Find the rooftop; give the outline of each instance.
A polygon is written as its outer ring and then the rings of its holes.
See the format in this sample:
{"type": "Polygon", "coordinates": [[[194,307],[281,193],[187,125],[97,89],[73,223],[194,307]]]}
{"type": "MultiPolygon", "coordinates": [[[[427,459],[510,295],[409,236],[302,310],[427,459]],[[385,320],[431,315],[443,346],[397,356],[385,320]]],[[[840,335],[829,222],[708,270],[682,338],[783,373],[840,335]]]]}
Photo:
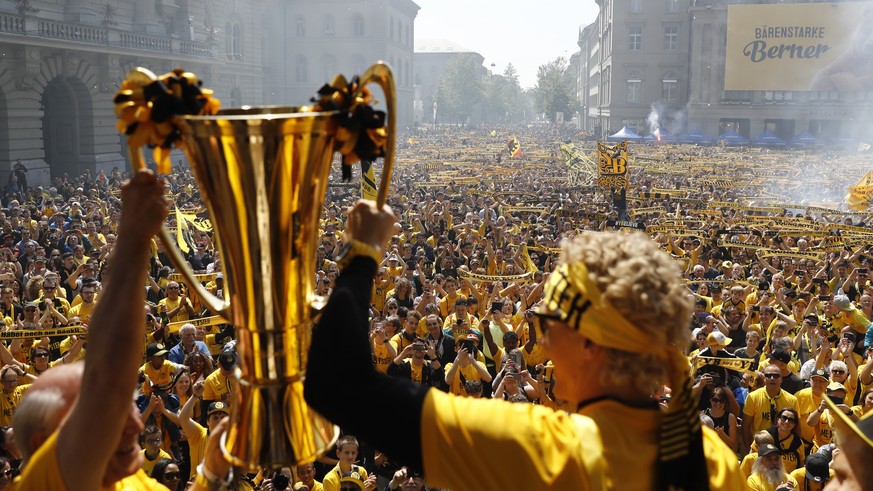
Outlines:
{"type": "Polygon", "coordinates": [[[414,53],[474,53],[476,52],[452,41],[445,39],[416,39],[414,45],[414,53]]]}

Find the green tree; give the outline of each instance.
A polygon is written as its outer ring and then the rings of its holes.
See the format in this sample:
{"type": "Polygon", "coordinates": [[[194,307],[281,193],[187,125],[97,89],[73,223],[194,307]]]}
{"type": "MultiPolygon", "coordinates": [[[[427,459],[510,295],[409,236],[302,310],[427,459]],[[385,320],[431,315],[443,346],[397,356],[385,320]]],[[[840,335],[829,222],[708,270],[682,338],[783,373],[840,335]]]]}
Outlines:
{"type": "Polygon", "coordinates": [[[536,106],[538,111],[545,113],[550,121],[554,121],[557,112],[563,112],[567,121],[579,110],[580,106],[573,93],[573,75],[570,70],[567,60],[560,56],[557,59],[539,66],[537,76],[537,83],[534,89],[536,97],[536,106]]]}
{"type": "Polygon", "coordinates": [[[440,79],[436,94],[438,120],[444,122],[453,122],[466,123],[472,114],[475,106],[482,101],[483,93],[482,66],[476,63],[476,58],[472,55],[463,55],[454,59],[447,64],[445,73],[440,79]]]}
{"type": "Polygon", "coordinates": [[[510,61],[505,68],[503,73],[503,77],[508,80],[512,83],[520,88],[517,71],[513,64],[510,61]]]}
{"type": "Polygon", "coordinates": [[[497,74],[486,77],[483,83],[484,88],[483,105],[483,117],[486,122],[520,122],[525,114],[529,109],[526,98],[519,84],[517,72],[510,62],[501,76],[497,74]]]}

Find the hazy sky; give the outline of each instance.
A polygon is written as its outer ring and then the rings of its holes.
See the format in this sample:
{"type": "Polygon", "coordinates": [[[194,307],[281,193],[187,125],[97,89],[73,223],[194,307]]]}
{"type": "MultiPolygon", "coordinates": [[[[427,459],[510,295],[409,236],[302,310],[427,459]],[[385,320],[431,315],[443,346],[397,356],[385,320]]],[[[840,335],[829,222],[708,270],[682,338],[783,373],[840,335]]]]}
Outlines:
{"type": "Polygon", "coordinates": [[[532,87],[536,81],[536,73],[538,66],[559,56],[567,58],[578,50],[577,41],[579,28],[593,21],[600,10],[594,0],[543,0],[536,2],[527,0],[414,0],[421,8],[415,21],[415,38],[420,39],[447,39],[481,54],[485,59],[484,65],[489,68],[492,63],[496,64],[495,71],[501,74],[509,61],[517,68],[522,87],[532,87]]]}

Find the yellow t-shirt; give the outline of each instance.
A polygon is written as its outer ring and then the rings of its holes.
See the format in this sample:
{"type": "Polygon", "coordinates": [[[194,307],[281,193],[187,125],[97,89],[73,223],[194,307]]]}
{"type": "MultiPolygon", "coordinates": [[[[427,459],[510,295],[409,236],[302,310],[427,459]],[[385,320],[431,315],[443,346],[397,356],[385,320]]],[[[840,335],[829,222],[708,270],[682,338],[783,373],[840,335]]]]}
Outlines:
{"type": "Polygon", "coordinates": [[[740,471],[744,480],[748,479],[749,476],[751,476],[754,463],[758,456],[757,452],[751,452],[742,459],[740,466],[740,471]]]}
{"type": "MultiPolygon", "coordinates": [[[[69,336],[60,342],[60,353],[63,355],[69,352],[74,343],[69,336]]],[[[84,360],[86,356],[86,348],[82,347],[79,351],[76,356],[70,363],[78,361],[84,360]]]]}
{"type": "MultiPolygon", "coordinates": [[[[15,481],[16,485],[12,488],[18,491],[67,491],[61,475],[58,458],[58,432],[54,431],[50,436],[34,454],[24,469],[20,479],[15,481]]],[[[138,469],[136,473],[130,475],[108,487],[101,487],[99,491],[168,491],[166,487],[146,475],[142,469],[138,469]]]]}
{"type": "MultiPolygon", "coordinates": [[[[465,385],[461,382],[462,374],[465,381],[474,380],[481,380],[481,375],[480,373],[473,363],[481,363],[483,370],[486,365],[482,362],[477,361],[471,363],[465,367],[459,366],[457,371],[455,372],[454,377],[450,382],[450,393],[457,395],[466,395],[465,385]]],[[[445,367],[445,373],[448,374],[454,363],[447,363],[445,367]]]]}
{"type": "MultiPolygon", "coordinates": [[[[610,400],[602,400],[588,405],[578,414],[569,414],[530,404],[513,404],[500,400],[464,398],[432,390],[426,396],[422,418],[422,431],[424,471],[430,485],[442,488],[461,489],[577,490],[651,490],[658,457],[659,430],[662,416],[660,411],[632,408],[610,400]],[[489,461],[499,454],[501,462],[512,463],[501,467],[499,472],[481,472],[494,466],[489,461]]],[[[703,443],[711,490],[742,490],[743,486],[735,455],[711,429],[704,428],[703,443]]]]}
{"type": "Polygon", "coordinates": [[[775,423],[771,420],[771,405],[774,406],[776,411],[788,407],[793,409],[799,413],[797,400],[792,394],[780,389],[780,393],[775,398],[771,399],[768,395],[765,388],[761,388],[753,391],[749,394],[743,409],[743,414],[749,418],[744,418],[744,423],[754,420],[755,425],[751,428],[752,434],[771,428],[775,423]]]}
{"type": "Polygon", "coordinates": [[[69,310],[69,317],[79,317],[83,323],[88,323],[97,303],[96,298],[92,303],[86,303],[82,302],[76,305],[72,306],[69,310]]]}
{"type": "MultiPolygon", "coordinates": [[[[174,300],[167,298],[159,300],[159,306],[164,305],[167,311],[168,312],[177,308],[181,303],[181,298],[174,300]]],[[[190,316],[185,308],[181,308],[172,318],[169,318],[169,322],[178,322],[190,320],[190,316]]],[[[193,307],[190,300],[186,298],[186,305],[193,307]]]]}
{"type": "Polygon", "coordinates": [[[841,329],[846,326],[850,327],[859,334],[864,335],[870,322],[861,310],[856,308],[854,308],[848,311],[842,311],[837,315],[831,319],[834,328],[841,329]]]}
{"type": "Polygon", "coordinates": [[[545,349],[539,341],[544,338],[538,330],[537,332],[537,342],[532,349],[531,353],[527,353],[524,347],[528,340],[529,334],[529,325],[524,325],[519,336],[519,347],[522,348],[526,361],[529,366],[533,366],[544,363],[549,359],[545,349]]]}
{"type": "MultiPolygon", "coordinates": [[[[775,491],[776,487],[772,485],[759,474],[753,474],[747,479],[746,488],[749,491],[775,491]]],[[[786,473],[785,481],[789,481],[793,483],[795,487],[797,487],[797,483],[794,478],[787,474],[786,473]]]]}
{"type": "MultiPolygon", "coordinates": [[[[807,482],[806,475],[806,470],[804,466],[791,472],[790,475],[798,483],[797,491],[822,491],[825,484],[820,482],[817,482],[811,479],[807,482]]],[[[829,472],[829,480],[833,480],[835,474],[832,468],[829,472]]]]}
{"type": "Polygon", "coordinates": [[[194,433],[186,433],[189,444],[189,455],[191,466],[190,477],[194,477],[197,471],[196,468],[202,461],[205,455],[207,441],[208,439],[208,430],[202,426],[195,422],[196,427],[194,433]]]}
{"type": "Polygon", "coordinates": [[[167,360],[164,360],[160,368],[156,369],[148,362],[143,365],[140,369],[147,377],[142,386],[142,392],[147,395],[151,394],[151,385],[163,385],[170,382],[175,372],[175,364],[167,360]]]}
{"type": "Polygon", "coordinates": [[[380,345],[380,344],[373,342],[373,350],[375,366],[376,370],[382,373],[387,373],[388,365],[393,362],[393,358],[391,357],[387,346],[387,342],[380,345]]]}
{"type": "Polygon", "coordinates": [[[814,428],[806,423],[809,415],[819,407],[822,401],[822,395],[817,396],[813,394],[811,386],[799,391],[794,394],[798,404],[798,414],[800,421],[800,425],[801,437],[807,442],[812,442],[814,437],[815,432],[814,428]]]}
{"type": "Polygon", "coordinates": [[[162,459],[172,459],[173,457],[168,453],[162,449],[159,449],[159,453],[154,460],[149,460],[146,454],[146,450],[144,448],[141,452],[143,456],[143,460],[142,469],[146,475],[150,476],[154,468],[158,461],[162,459]]]}
{"type": "MultiPolygon", "coordinates": [[[[324,489],[323,485],[320,481],[313,480],[313,485],[314,486],[310,487],[310,491],[323,491],[324,489]]],[[[301,481],[298,481],[294,483],[295,487],[298,483],[301,484],[303,483],[301,481]]],[[[292,489],[294,489],[293,486],[292,489]]]]}
{"type": "MultiPolygon", "coordinates": [[[[323,490],[326,491],[339,491],[340,487],[340,482],[342,477],[342,473],[339,468],[339,463],[331,471],[326,474],[322,482],[323,490]]],[[[361,476],[362,481],[366,480],[368,476],[367,471],[362,467],[353,464],[353,471],[358,472],[361,476]]]]}
{"type": "Polygon", "coordinates": [[[387,292],[392,286],[390,282],[386,280],[375,281],[373,287],[371,298],[371,302],[376,310],[381,312],[384,308],[387,292]]]}
{"type": "Polygon", "coordinates": [[[231,379],[221,373],[220,369],[217,369],[208,375],[204,381],[204,390],[201,399],[209,401],[225,400],[225,396],[229,396],[232,392],[231,379]]]}
{"type": "Polygon", "coordinates": [[[12,425],[12,418],[16,408],[24,394],[31,385],[20,385],[14,388],[12,392],[8,394],[4,392],[0,392],[0,426],[8,426],[12,425]]]}
{"type": "Polygon", "coordinates": [[[438,304],[441,318],[444,319],[452,312],[454,311],[454,304],[458,298],[467,298],[464,296],[456,293],[456,295],[452,297],[447,296],[440,299],[438,304]]]}

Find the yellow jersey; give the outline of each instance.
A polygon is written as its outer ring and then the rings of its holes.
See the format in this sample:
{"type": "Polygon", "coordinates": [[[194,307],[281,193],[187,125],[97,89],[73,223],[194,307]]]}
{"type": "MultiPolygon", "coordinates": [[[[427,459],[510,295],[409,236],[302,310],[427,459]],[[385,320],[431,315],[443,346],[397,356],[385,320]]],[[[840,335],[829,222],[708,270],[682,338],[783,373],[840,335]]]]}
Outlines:
{"type": "MultiPolygon", "coordinates": [[[[35,453],[29,461],[22,474],[13,487],[17,491],[66,491],[66,487],[61,475],[58,458],[58,432],[56,429],[35,453]]],[[[136,473],[130,475],[108,487],[101,487],[99,491],[168,491],[166,487],[146,475],[142,469],[138,469],[136,473]]]]}
{"type": "MultiPolygon", "coordinates": [[[[611,400],[601,400],[585,406],[579,414],[569,414],[530,404],[513,404],[501,400],[464,398],[432,390],[426,396],[422,417],[428,424],[422,426],[423,462],[429,485],[454,489],[501,490],[509,489],[540,490],[577,490],[581,491],[609,489],[650,491],[658,461],[659,434],[662,415],[658,410],[633,408],[611,400]],[[508,463],[497,472],[482,472],[496,455],[508,463]]],[[[713,490],[742,490],[744,484],[739,472],[736,456],[711,429],[703,428],[703,443],[710,485],[713,490]]]]}

